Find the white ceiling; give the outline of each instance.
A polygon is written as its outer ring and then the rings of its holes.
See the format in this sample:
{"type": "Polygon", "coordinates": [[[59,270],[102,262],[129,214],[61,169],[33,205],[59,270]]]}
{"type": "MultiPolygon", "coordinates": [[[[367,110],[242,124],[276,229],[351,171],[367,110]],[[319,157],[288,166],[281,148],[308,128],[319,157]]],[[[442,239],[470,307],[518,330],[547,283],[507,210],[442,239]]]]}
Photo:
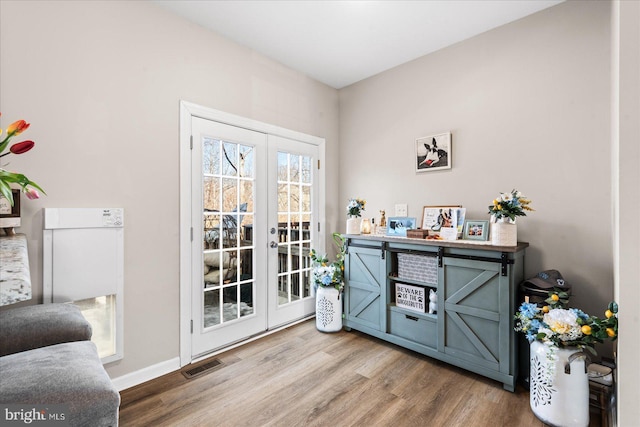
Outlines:
{"type": "Polygon", "coordinates": [[[157,4],[242,45],[246,46],[328,85],[338,89],[442,48],[562,2],[564,0],[479,0],[367,1],[291,1],[255,0],[233,1],[201,0],[150,0],[157,4]]]}

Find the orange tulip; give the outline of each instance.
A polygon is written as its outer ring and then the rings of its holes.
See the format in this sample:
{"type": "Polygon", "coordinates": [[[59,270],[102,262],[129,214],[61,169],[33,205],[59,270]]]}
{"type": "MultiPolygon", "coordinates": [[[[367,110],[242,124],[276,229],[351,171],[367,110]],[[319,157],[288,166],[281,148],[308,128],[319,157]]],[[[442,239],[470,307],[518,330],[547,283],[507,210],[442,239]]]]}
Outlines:
{"type": "Polygon", "coordinates": [[[7,129],[7,136],[9,137],[14,135],[18,135],[29,128],[30,124],[28,123],[24,120],[18,120],[10,125],[7,129]]]}

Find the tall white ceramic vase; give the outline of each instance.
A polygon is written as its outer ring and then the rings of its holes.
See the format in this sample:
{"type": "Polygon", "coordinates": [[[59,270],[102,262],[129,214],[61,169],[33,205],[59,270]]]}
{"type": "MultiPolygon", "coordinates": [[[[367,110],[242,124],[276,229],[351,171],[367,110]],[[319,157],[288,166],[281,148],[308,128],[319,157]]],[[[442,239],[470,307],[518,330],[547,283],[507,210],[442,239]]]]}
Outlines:
{"type": "Polygon", "coordinates": [[[318,286],[316,293],[316,326],[319,331],[326,332],[336,332],[342,330],[342,300],[340,297],[341,293],[333,286],[326,287],[324,286],[318,286]]]}
{"type": "Polygon", "coordinates": [[[361,228],[362,218],[360,217],[351,217],[347,219],[346,224],[346,234],[358,235],[361,234],[361,228]]]}
{"type": "Polygon", "coordinates": [[[491,241],[492,245],[501,246],[517,246],[517,227],[516,223],[504,218],[502,218],[491,223],[491,241]]]}
{"type": "Polygon", "coordinates": [[[586,427],[589,423],[589,393],[588,376],[586,370],[588,363],[588,357],[576,348],[558,348],[554,346],[550,347],[538,341],[533,341],[530,346],[530,406],[536,417],[546,424],[554,426],[573,427],[586,427]]]}

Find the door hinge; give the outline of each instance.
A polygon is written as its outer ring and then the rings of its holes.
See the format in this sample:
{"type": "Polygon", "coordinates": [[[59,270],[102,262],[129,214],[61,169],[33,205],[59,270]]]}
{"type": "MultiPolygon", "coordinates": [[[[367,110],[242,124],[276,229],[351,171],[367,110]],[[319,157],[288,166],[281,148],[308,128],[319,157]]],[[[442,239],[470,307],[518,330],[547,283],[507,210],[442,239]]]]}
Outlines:
{"type": "Polygon", "coordinates": [[[190,323],[191,334],[193,334],[193,320],[191,320],[190,323]]]}
{"type": "Polygon", "coordinates": [[[320,232],[320,222],[318,222],[317,227],[317,231],[320,232]]]}
{"type": "Polygon", "coordinates": [[[190,148],[192,151],[193,147],[193,135],[191,135],[190,138],[190,148]]]}
{"type": "Polygon", "coordinates": [[[317,163],[317,167],[319,171],[320,168],[320,161],[318,158],[317,163]]]}
{"type": "Polygon", "coordinates": [[[190,230],[190,241],[193,242],[193,227],[191,227],[190,230]]]}

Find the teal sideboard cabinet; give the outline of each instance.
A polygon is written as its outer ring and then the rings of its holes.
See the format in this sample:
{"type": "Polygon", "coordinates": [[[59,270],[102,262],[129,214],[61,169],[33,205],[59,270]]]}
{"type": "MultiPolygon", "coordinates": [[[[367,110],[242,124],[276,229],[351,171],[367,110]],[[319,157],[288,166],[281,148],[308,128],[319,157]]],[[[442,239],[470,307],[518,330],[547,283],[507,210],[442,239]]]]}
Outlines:
{"type": "Polygon", "coordinates": [[[524,280],[524,259],[528,243],[520,242],[514,247],[503,247],[460,241],[453,242],[363,235],[345,235],[347,247],[345,262],[344,326],[346,330],[354,329],[370,335],[501,382],[506,390],[514,391],[517,374],[517,344],[513,318],[518,306],[517,286],[524,280]],[[429,313],[429,291],[437,293],[437,309],[429,313]],[[407,302],[407,288],[412,292],[411,302],[407,302]]]}

